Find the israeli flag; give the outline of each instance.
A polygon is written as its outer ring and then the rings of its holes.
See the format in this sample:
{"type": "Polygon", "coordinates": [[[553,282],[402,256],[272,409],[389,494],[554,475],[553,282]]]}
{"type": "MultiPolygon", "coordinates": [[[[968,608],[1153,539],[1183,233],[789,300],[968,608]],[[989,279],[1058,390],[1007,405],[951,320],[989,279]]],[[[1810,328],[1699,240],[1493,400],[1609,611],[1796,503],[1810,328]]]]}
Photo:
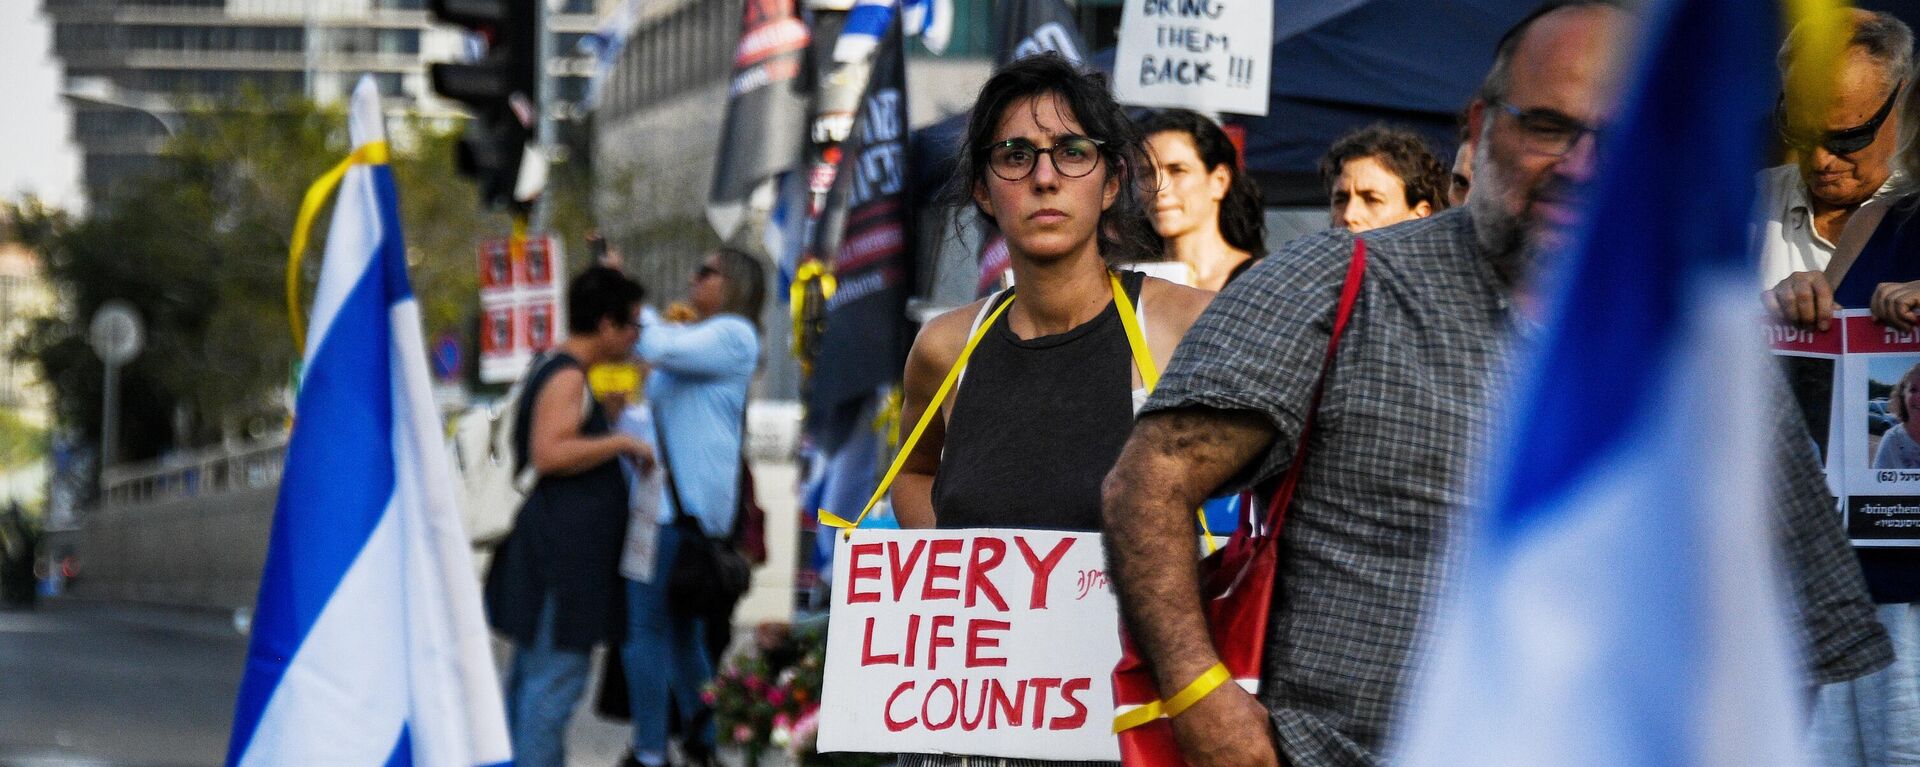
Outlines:
{"type": "MultiPolygon", "coordinates": [[[[1555,265],[1545,326],[1496,446],[1489,499],[1464,534],[1464,548],[1391,763],[1413,767],[1493,765],[1746,767],[1801,764],[1803,679],[1766,491],[1775,441],[1768,383],[1775,375],[1762,347],[1747,231],[1765,117],[1775,88],[1770,57],[1783,25],[1776,4],[1751,0],[1657,0],[1646,5],[1639,68],[1604,148],[1587,215],[1567,248],[1541,256],[1555,265]],[[1673,135],[1689,135],[1686,151],[1674,151],[1673,135]]],[[[1562,162],[1588,162],[1586,135],[1562,162]]]]}
{"type": "Polygon", "coordinates": [[[951,0],[856,0],[847,15],[833,52],[834,62],[846,63],[869,60],[879,46],[895,13],[903,13],[903,30],[906,35],[919,38],[927,49],[937,55],[944,52],[950,40],[954,15],[951,0]]]}
{"type": "MultiPolygon", "coordinates": [[[[468,767],[511,763],[510,741],[469,545],[455,502],[455,487],[431,390],[419,308],[409,286],[393,178],[380,152],[373,163],[352,165],[340,186],[306,340],[304,375],[256,608],[246,670],[237,702],[227,765],[426,765],[468,767]]],[[[370,78],[363,78],[351,98],[349,130],[355,149],[384,142],[379,95],[370,78]]]]}

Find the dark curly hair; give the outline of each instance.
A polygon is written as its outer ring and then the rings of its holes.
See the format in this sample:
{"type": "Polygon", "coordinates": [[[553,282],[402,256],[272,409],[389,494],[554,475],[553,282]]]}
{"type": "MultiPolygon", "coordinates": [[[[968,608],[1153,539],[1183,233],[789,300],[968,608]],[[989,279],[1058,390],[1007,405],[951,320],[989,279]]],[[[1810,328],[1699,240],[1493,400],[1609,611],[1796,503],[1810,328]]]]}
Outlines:
{"type": "Polygon", "coordinates": [[[1164,132],[1178,132],[1189,136],[1208,172],[1223,165],[1229,170],[1230,184],[1220,204],[1219,223],[1222,236],[1231,247],[1248,252],[1257,258],[1265,254],[1264,200],[1260,188],[1240,167],[1238,153],[1225,132],[1211,119],[1199,113],[1183,109],[1170,109],[1151,114],[1141,122],[1141,134],[1147,137],[1164,132]]]}
{"type": "MultiPolygon", "coordinates": [[[[1083,70],[1055,52],[1024,57],[996,73],[985,83],[970,113],[961,152],[945,196],[956,211],[973,202],[972,185],[987,182],[989,154],[996,129],[1006,109],[1021,99],[1051,94],[1064,104],[1087,137],[1099,140],[1107,174],[1118,176],[1121,191],[1100,217],[1096,231],[1101,254],[1108,264],[1162,260],[1160,241],[1141,200],[1153,198],[1156,183],[1152,172],[1141,174],[1138,169],[1151,168],[1139,130],[1113,98],[1105,75],[1083,70]]],[[[985,209],[978,212],[991,221],[985,209]]]]}
{"type": "Polygon", "coordinates": [[[1324,187],[1331,193],[1334,181],[1349,161],[1371,157],[1376,159],[1404,183],[1407,207],[1412,207],[1425,200],[1435,213],[1447,207],[1446,191],[1449,181],[1447,170],[1438,160],[1424,138],[1410,130],[1376,124],[1349,134],[1335,142],[1319,165],[1324,187]]]}

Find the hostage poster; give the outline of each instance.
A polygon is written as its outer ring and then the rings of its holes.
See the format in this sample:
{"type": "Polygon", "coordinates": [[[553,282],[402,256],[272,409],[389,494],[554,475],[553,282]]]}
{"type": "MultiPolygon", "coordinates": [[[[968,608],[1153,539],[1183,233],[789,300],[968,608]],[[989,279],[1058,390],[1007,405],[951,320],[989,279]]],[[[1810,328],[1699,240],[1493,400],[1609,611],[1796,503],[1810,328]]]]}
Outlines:
{"type": "Polygon", "coordinates": [[[1903,333],[1872,319],[1868,310],[1841,311],[1828,332],[1805,331],[1770,322],[1765,330],[1771,347],[1779,357],[1825,466],[1829,486],[1838,500],[1843,523],[1854,545],[1864,547],[1920,547],[1920,332],[1903,333]]]}

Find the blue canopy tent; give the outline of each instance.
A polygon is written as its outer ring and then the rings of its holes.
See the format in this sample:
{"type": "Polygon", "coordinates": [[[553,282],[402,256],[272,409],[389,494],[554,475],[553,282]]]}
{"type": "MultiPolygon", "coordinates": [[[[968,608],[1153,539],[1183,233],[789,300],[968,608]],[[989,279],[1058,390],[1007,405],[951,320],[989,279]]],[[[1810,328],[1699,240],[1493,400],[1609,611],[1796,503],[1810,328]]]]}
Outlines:
{"type": "MultiPolygon", "coordinates": [[[[1246,128],[1246,161],[1271,205],[1324,205],[1317,167],[1320,158],[1333,141],[1350,131],[1381,120],[1421,131],[1447,162],[1455,146],[1455,116],[1471,97],[1489,67],[1498,37],[1540,1],[1528,0],[1291,0],[1276,7],[1269,112],[1265,117],[1227,116],[1246,128]]],[[[944,182],[964,126],[964,113],[915,132],[914,166],[926,191],[944,182]]],[[[1091,65],[1111,73],[1115,54],[1110,48],[1095,55],[1091,65]]]]}

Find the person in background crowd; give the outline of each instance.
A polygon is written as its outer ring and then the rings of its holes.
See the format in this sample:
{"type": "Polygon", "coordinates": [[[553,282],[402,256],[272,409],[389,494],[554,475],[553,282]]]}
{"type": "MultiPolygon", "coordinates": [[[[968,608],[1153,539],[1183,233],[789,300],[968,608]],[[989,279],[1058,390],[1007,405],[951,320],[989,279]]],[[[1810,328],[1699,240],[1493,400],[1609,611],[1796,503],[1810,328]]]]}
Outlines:
{"type": "Polygon", "coordinates": [[[1463,111],[1458,120],[1457,147],[1447,189],[1448,207],[1458,207],[1465,204],[1471,189],[1473,153],[1473,144],[1470,138],[1471,131],[1467,113],[1463,111]]]}
{"type": "MultiPolygon", "coordinates": [[[[1907,25],[1889,14],[1855,9],[1849,12],[1851,35],[1831,86],[1831,95],[1821,113],[1802,114],[1791,107],[1804,101],[1799,94],[1783,93],[1776,115],[1777,129],[1797,161],[1760,172],[1762,226],[1759,267],[1762,286],[1772,286],[1786,279],[1808,281],[1827,267],[1835,251],[1835,244],[1856,212],[1870,199],[1895,193],[1907,177],[1892,166],[1903,117],[1896,108],[1913,78],[1913,35],[1907,25]]],[[[1791,83],[1787,56],[1801,39],[1793,34],[1782,47],[1780,63],[1783,87],[1791,83]]],[[[1827,295],[1826,285],[1808,285],[1805,290],[1827,295]]]]}
{"type": "Polygon", "coordinates": [[[1320,163],[1320,172],[1329,192],[1331,225],[1358,233],[1432,215],[1446,208],[1447,175],[1423,138],[1409,131],[1375,124],[1338,139],[1320,163]]]}
{"type": "Polygon", "coordinates": [[[1226,133],[1213,120],[1190,110],[1176,109],[1154,113],[1141,123],[1157,178],[1157,188],[1150,211],[1155,228],[1164,242],[1164,259],[1186,264],[1192,275],[1191,286],[1215,292],[1265,254],[1264,206],[1258,185],[1241,171],[1237,152],[1226,133]]]}
{"type": "MultiPolygon", "coordinates": [[[[1266,634],[1267,660],[1258,697],[1233,684],[1220,685],[1171,722],[1189,765],[1359,766],[1379,764],[1407,683],[1427,612],[1444,580],[1448,535],[1483,449],[1494,393],[1506,390],[1518,301],[1541,247],[1556,247],[1577,220],[1582,189],[1592,182],[1597,161],[1594,126],[1605,125],[1614,104],[1613,86],[1633,18],[1617,1],[1573,0],[1543,6],[1506,33],[1471,110],[1476,186],[1465,207],[1358,237],[1339,229],[1295,241],[1223,291],[1181,344],[1104,487],[1110,575],[1131,635],[1152,666],[1163,696],[1183,689],[1219,662],[1198,599],[1191,508],[1218,489],[1266,482],[1288,469],[1302,433],[1356,239],[1365,239],[1368,266],[1319,411],[1343,416],[1318,420],[1280,540],[1283,568],[1266,634]]],[[[1774,497],[1805,632],[1809,676],[1820,683],[1855,678],[1888,663],[1889,649],[1852,566],[1820,471],[1796,409],[1781,406],[1774,497]]]]}
{"type": "Polygon", "coordinates": [[[1872,467],[1876,469],[1920,469],[1920,387],[1915,386],[1916,381],[1920,381],[1920,363],[1902,375],[1887,399],[1887,411],[1900,422],[1898,427],[1890,429],[1883,435],[1874,455],[1872,467]]]}
{"type": "MultiPolygon", "coordinates": [[[[1768,217],[1762,270],[1788,262],[1794,269],[1820,259],[1820,267],[1787,275],[1763,295],[1766,305],[1786,322],[1807,329],[1824,329],[1837,308],[1867,308],[1880,321],[1904,333],[1920,323],[1920,193],[1900,181],[1920,176],[1920,154],[1914,143],[1920,131],[1920,102],[1905,97],[1885,115],[1884,124],[1872,125],[1880,104],[1868,104],[1876,90],[1883,104],[1899,80],[1912,80],[1911,33],[1903,23],[1883,15],[1854,10],[1852,34],[1827,126],[1854,126],[1813,136],[1782,131],[1790,143],[1821,148],[1799,152],[1817,159],[1811,168],[1835,168],[1826,186],[1810,185],[1816,195],[1823,187],[1857,191],[1881,175],[1888,179],[1850,214],[1828,257],[1807,233],[1821,212],[1800,196],[1798,208],[1782,202],[1782,191],[1802,190],[1796,166],[1772,169],[1761,176],[1775,186],[1763,193],[1768,217]],[[1857,181],[1870,157],[1902,147],[1890,169],[1857,181]]],[[[1896,659],[1891,667],[1863,678],[1822,687],[1814,704],[1812,742],[1821,764],[1854,767],[1920,764],[1920,552],[1897,548],[1859,548],[1854,550],[1881,622],[1893,640],[1896,659]]],[[[1906,393],[1913,373],[1909,370],[1887,405],[1902,421],[1883,435],[1874,466],[1896,461],[1912,443],[1906,393]]],[[[1780,61],[1789,61],[1801,35],[1795,33],[1782,48],[1780,61]]],[[[1829,388],[1832,379],[1815,375],[1811,385],[1829,388]]]]}
{"type": "Polygon", "coordinates": [[[616,461],[623,457],[643,466],[652,464],[653,452],[632,437],[612,432],[608,414],[594,399],[585,374],[590,365],[626,359],[639,331],[636,316],[645,291],[616,270],[590,266],[568,284],[567,305],[569,337],[529,372],[513,421],[515,473],[530,465],[538,476],[487,574],[486,605],[491,626],[514,644],[505,698],[516,765],[563,766],[566,727],[587,683],[591,647],[619,637],[622,620],[618,563],[627,526],[627,486],[616,461]]]}
{"type": "MultiPolygon", "coordinates": [[[[1142,207],[1144,175],[1151,166],[1136,128],[1113,99],[1104,76],[1084,72],[1057,54],[1041,54],[1012,63],[987,81],[974,105],[954,181],[956,199],[964,194],[1006,237],[1016,287],[931,319],[913,344],[904,375],[903,424],[914,424],[936,407],[921,441],[907,449],[909,458],[891,491],[895,510],[902,527],[1003,527],[1089,531],[1100,528],[1099,484],[1128,434],[1147,385],[1125,326],[1138,323],[1154,368],[1163,363],[1212,294],[1133,272],[1114,271],[1109,264],[1152,259],[1161,246],[1142,207]],[[953,396],[935,404],[932,396],[974,335],[982,337],[953,396]]],[[[970,757],[905,754],[902,765],[958,765],[970,757]]]]}
{"type": "Polygon", "coordinates": [[[628,633],[622,652],[629,685],[633,723],[632,747],[626,763],[660,767],[666,763],[669,695],[679,715],[684,750],[695,764],[711,763],[714,735],[711,711],[699,698],[731,636],[734,602],[714,602],[696,618],[671,613],[665,589],[681,533],[672,523],[679,513],[696,518],[707,536],[730,541],[738,518],[746,406],[751,379],[760,359],[759,319],[766,290],[766,271],[755,257],[734,248],[720,247],[708,253],[690,278],[687,303],[691,316],[684,322],[670,322],[648,309],[642,311],[643,332],[633,352],[651,368],[646,387],[663,474],[651,579],[627,581],[628,633]]]}

